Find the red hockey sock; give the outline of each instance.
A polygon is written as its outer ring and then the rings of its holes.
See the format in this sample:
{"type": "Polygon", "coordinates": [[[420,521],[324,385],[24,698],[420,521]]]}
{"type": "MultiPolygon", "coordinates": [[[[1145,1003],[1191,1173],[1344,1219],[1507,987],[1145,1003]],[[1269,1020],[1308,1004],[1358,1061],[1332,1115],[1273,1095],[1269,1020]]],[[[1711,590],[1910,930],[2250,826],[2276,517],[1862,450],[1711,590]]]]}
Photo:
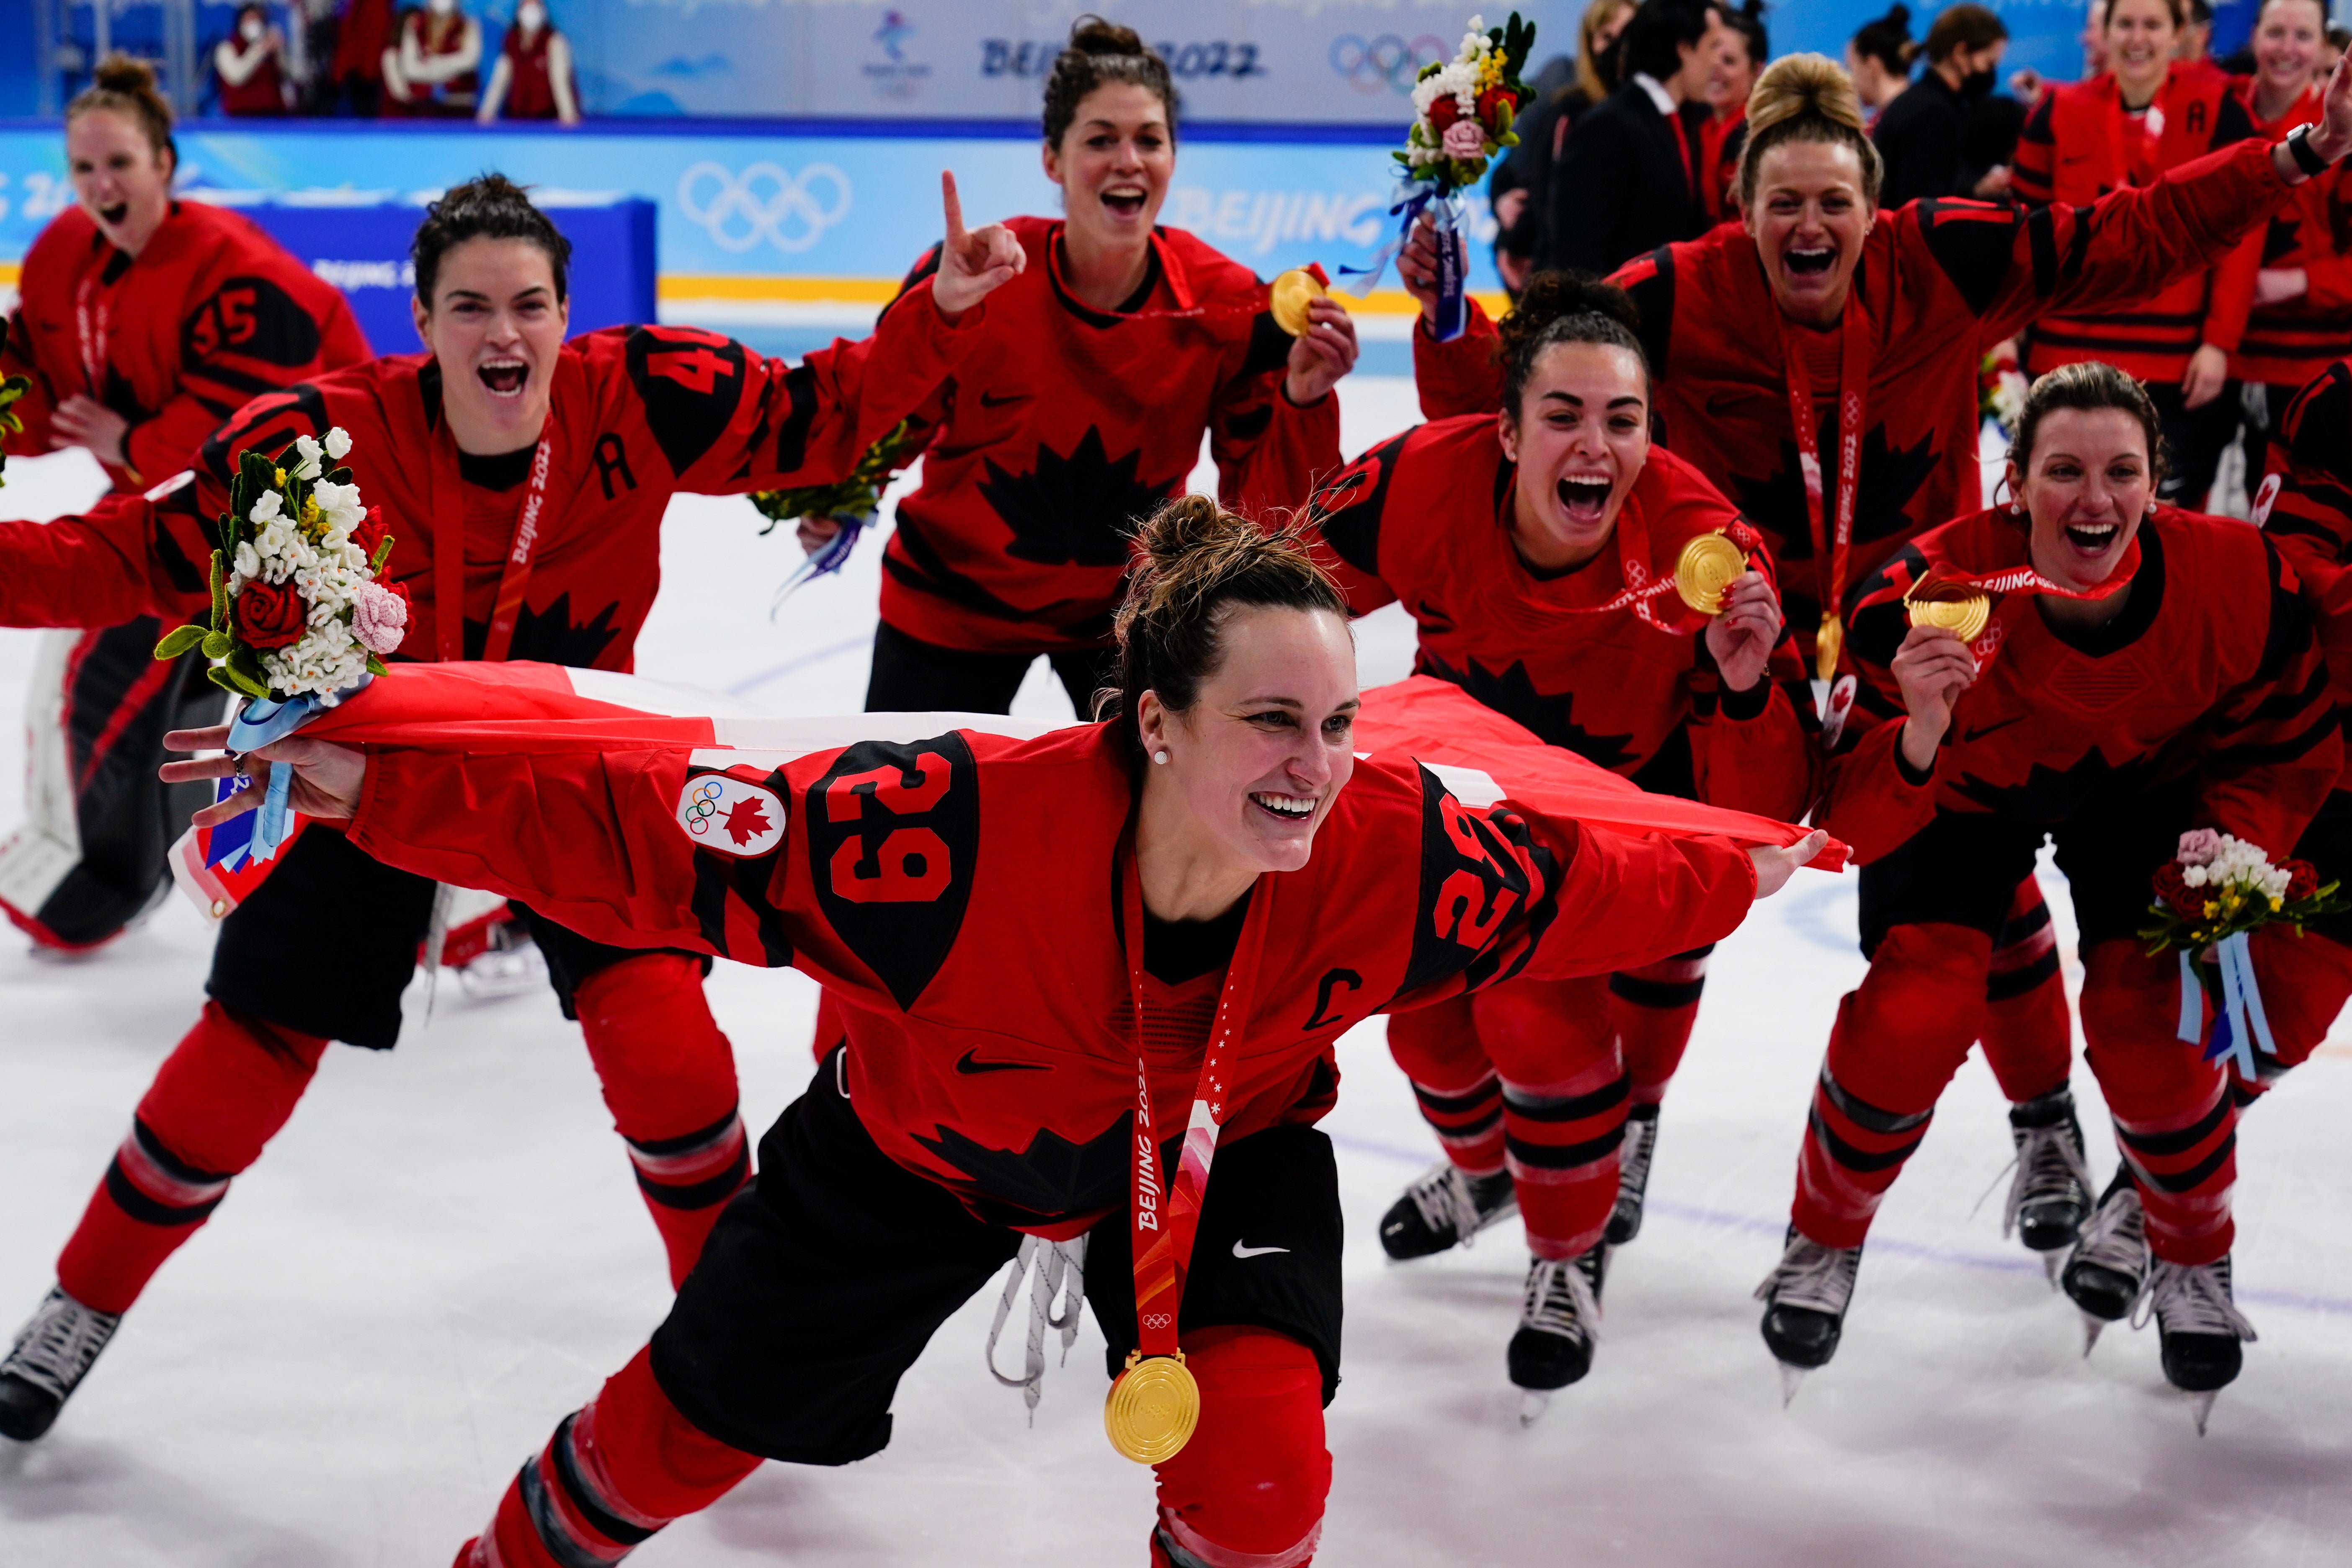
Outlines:
{"type": "Polygon", "coordinates": [[[1608,1016],[1617,1037],[1631,1085],[1631,1100],[1635,1106],[1659,1104],[1689,1042],[1705,983],[1708,956],[1714,949],[1711,944],[1654,964],[1612,974],[1608,979],[1608,1016]]]}
{"type": "Polygon", "coordinates": [[[2016,889],[2009,915],[1994,942],[1985,989],[1986,1010],[1981,1040],[1986,1058],[2008,1100],[2020,1104],[2065,1085],[2072,1072],[2072,1027],[2050,912],[2036,879],[2029,876],[2016,889]]]}
{"type": "Polygon", "coordinates": [[[2170,953],[2150,959],[2131,941],[2099,942],[2086,953],[2083,1013],[2086,1039],[2085,1058],[2100,1084],[2116,1127],[2120,1151],[2143,1200],[2150,1250],[2157,1258],[2181,1264],[2206,1264],[2227,1254],[2234,1237],[2230,1199],[2234,1181],[2234,1106],[2221,1063],[2203,1060],[2200,1046],[2178,1040],[2179,973],[2170,953]]]}
{"type": "Polygon", "coordinates": [[[1325,1445],[1321,1373],[1312,1352],[1293,1339],[1262,1329],[1227,1326],[1184,1334],[1187,1366],[1201,1387],[1200,1424],[1182,1452],[1156,1467],[1160,1518],[1151,1538],[1152,1568],[1296,1568],[1311,1561],[1319,1535],[1331,1479],[1331,1459],[1325,1445]]]}
{"type": "Polygon", "coordinates": [[[163,1262],[201,1226],[224,1197],[231,1179],[250,1165],[291,1114],[329,1042],[293,1032],[207,1001],[198,1021],[168,1057],[137,1109],[133,1124],[58,1261],[58,1281],[67,1293],[91,1309],[118,1313],[129,1309],[163,1262]]]}
{"type": "Polygon", "coordinates": [[[1562,981],[1515,980],[1478,994],[1473,1003],[1479,1039],[1501,1076],[1506,1148],[1530,1250],[1537,1257],[1556,1260],[1574,1258],[1600,1242],[1615,1202],[1629,1090],[1608,1015],[1606,978],[1562,981]]]}
{"type": "Polygon", "coordinates": [[[2254,1053],[2258,1079],[2246,1082],[2232,1067],[2233,1085],[2242,1106],[2269,1088],[2284,1073],[2305,1061],[2324,1038],[2352,994],[2352,947],[2310,931],[2299,939],[2276,928],[2268,928],[2252,937],[2250,946],[2265,1013],[2278,1054],[2254,1053]]]}
{"type": "Polygon", "coordinates": [[[763,1462],[698,1430],[669,1402],[650,1373],[649,1351],[642,1348],[590,1404],[562,1421],[546,1447],[524,1466],[500,1499],[490,1531],[459,1550],[455,1568],[575,1568],[581,1563],[614,1564],[671,1521],[709,1506],[763,1462]]]}
{"type": "Polygon", "coordinates": [[[1859,1247],[1882,1200],[1923,1138],[1937,1100],[1979,1031],[1989,937],[1958,926],[1906,924],[1894,927],[1879,943],[1862,985],[1842,1000],[1801,1153],[1792,1221],[1801,1233],[1827,1247],[1859,1247]]]}
{"type": "Polygon", "coordinates": [[[1390,1050],[1412,1088],[1421,1114],[1435,1132],[1450,1161],[1470,1176],[1486,1175],[1502,1170],[1505,1161],[1501,1079],[1480,1045],[1470,1000],[1464,996],[1388,1017],[1390,1050]]]}
{"type": "Polygon", "coordinates": [[[730,1043],[715,1024],[702,990],[699,962],[680,954],[651,952],[596,971],[579,985],[573,1003],[616,1128],[627,1142],[641,1192],[664,1241],[674,1287],[689,1272],[725,1202],[749,1178],[750,1144],[737,1112],[737,1084],[730,1043]]]}

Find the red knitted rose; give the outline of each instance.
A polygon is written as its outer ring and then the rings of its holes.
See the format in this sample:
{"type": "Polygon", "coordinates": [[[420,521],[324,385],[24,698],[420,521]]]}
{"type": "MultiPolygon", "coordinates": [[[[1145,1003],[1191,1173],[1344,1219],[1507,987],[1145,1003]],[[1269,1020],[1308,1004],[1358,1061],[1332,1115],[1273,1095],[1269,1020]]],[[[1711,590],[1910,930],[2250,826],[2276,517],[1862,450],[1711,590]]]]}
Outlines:
{"type": "Polygon", "coordinates": [[[1442,94],[1433,100],[1428,112],[1428,121],[1433,130],[1442,132],[1460,117],[1458,100],[1451,94],[1442,94]]]}
{"type": "Polygon", "coordinates": [[[256,579],[247,584],[233,601],[236,630],[246,642],[257,649],[277,649],[299,640],[305,629],[306,606],[299,594],[290,583],[273,585],[256,579]]]}
{"type": "Polygon", "coordinates": [[[2177,861],[2167,861],[2158,868],[2153,878],[2155,890],[2166,903],[2182,917],[2193,919],[2202,915],[2203,895],[2187,885],[2181,866],[2177,861]]]}
{"type": "Polygon", "coordinates": [[[2317,892],[2320,885],[2316,869],[2310,862],[2301,859],[2289,859],[2284,866],[2291,875],[2287,896],[2289,900],[2298,900],[2311,897],[2317,892]]]}
{"type": "Polygon", "coordinates": [[[1517,100],[1511,89],[1500,85],[1486,88],[1476,97],[1475,105],[1478,118],[1489,131],[1501,131],[1504,114],[1517,100]]]}
{"type": "Polygon", "coordinates": [[[369,508],[359,524],[352,531],[351,538],[372,561],[386,531],[379,508],[369,508]]]}

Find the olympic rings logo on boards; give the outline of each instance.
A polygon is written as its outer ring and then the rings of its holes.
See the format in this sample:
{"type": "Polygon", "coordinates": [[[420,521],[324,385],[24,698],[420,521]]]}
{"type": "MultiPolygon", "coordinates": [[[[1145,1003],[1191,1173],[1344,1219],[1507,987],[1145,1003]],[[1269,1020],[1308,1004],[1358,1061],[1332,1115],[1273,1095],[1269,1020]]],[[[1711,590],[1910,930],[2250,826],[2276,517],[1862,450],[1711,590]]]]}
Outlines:
{"type": "Polygon", "coordinates": [[[1357,34],[1336,37],[1328,51],[1330,67],[1360,92],[1380,93],[1384,88],[1402,96],[1410,96],[1423,66],[1446,59],[1449,49],[1444,40],[1424,34],[1409,41],[1395,34],[1383,34],[1368,40],[1357,34]]]}
{"type": "Polygon", "coordinates": [[[719,163],[706,161],[692,165],[681,174],[676,197],[684,218],[704,229],[721,249],[739,254],[753,249],[763,240],[783,253],[795,254],[809,250],[826,229],[840,223],[851,210],[852,192],[850,179],[835,166],[822,163],[806,165],[797,175],[771,161],[757,162],[737,174],[719,163]]]}

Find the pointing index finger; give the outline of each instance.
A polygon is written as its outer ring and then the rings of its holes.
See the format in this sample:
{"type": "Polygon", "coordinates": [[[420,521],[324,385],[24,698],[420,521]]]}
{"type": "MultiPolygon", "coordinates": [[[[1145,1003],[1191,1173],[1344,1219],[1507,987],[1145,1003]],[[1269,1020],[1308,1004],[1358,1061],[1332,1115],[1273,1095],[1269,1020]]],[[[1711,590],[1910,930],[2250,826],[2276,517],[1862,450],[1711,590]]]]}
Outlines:
{"type": "Polygon", "coordinates": [[[950,251],[961,253],[965,244],[966,233],[956,181],[951,171],[942,171],[942,193],[945,216],[946,243],[950,251]]]}

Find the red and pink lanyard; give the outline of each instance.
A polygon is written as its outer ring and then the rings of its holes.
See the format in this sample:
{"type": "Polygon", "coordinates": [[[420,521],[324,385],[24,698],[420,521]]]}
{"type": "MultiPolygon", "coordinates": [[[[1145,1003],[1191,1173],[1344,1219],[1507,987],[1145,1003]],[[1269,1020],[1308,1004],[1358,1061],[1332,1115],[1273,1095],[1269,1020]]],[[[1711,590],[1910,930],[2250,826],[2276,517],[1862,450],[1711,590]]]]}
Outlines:
{"type": "MultiPolygon", "coordinates": [[[[430,500],[435,530],[434,557],[436,654],[442,661],[463,660],[465,493],[455,444],[445,416],[432,441],[430,500]]],[[[481,657],[485,662],[502,661],[508,657],[532,571],[536,545],[543,530],[553,522],[547,503],[555,451],[556,419],[552,403],[534,452],[522,505],[509,545],[481,657]]]]}
{"type": "Polygon", "coordinates": [[[1822,616],[1816,647],[1816,675],[1826,681],[1833,676],[1843,633],[1840,612],[1845,589],[1860,473],[1860,451],[1871,356],[1871,332],[1858,299],[1851,291],[1840,317],[1840,377],[1837,399],[1838,445],[1837,481],[1832,526],[1825,528],[1823,472],[1811,382],[1792,328],[1780,323],[1793,427],[1799,454],[1814,555],[1821,573],[1822,616]]]}

